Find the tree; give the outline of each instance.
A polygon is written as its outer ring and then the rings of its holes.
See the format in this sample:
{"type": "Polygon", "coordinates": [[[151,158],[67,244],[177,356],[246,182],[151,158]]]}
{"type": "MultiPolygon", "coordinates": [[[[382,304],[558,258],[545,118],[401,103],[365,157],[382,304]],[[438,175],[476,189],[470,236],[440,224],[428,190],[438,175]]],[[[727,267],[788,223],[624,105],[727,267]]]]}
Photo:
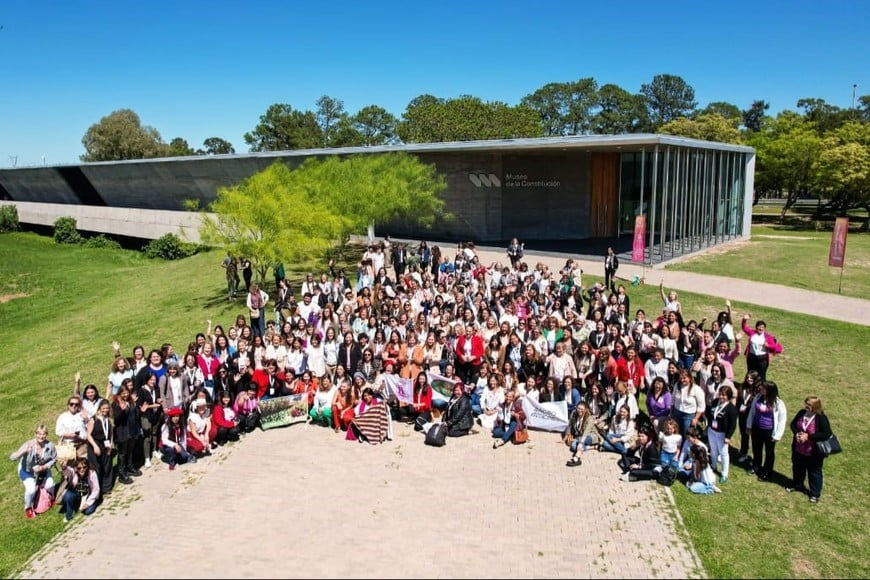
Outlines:
{"type": "Polygon", "coordinates": [[[382,107],[375,105],[369,105],[359,110],[352,118],[353,126],[360,136],[362,145],[371,146],[388,144],[396,140],[396,128],[398,121],[395,116],[382,107]]]}
{"type": "MultiPolygon", "coordinates": [[[[315,114],[320,130],[322,147],[328,147],[343,146],[343,143],[336,143],[337,134],[340,128],[339,124],[348,117],[342,100],[333,98],[327,95],[323,95],[316,101],[317,109],[315,114]]],[[[345,122],[344,129],[346,132],[348,127],[345,122]]]]}
{"type": "Polygon", "coordinates": [[[595,134],[620,134],[633,133],[643,130],[648,124],[648,117],[645,105],[645,98],[641,95],[633,95],[617,85],[611,84],[605,84],[598,90],[597,99],[597,111],[592,120],[592,129],[595,134]]]}
{"type": "Polygon", "coordinates": [[[260,117],[260,121],[253,131],[244,135],[245,142],[249,145],[251,151],[274,151],[316,148],[321,146],[323,142],[322,132],[314,112],[294,110],[290,104],[273,104],[268,109],[266,113],[260,117]]]}
{"type": "Polygon", "coordinates": [[[574,82],[556,83],[549,83],[521,100],[521,104],[535,111],[539,116],[543,135],[547,136],[584,134],[589,132],[592,126],[592,117],[590,113],[597,100],[597,82],[592,78],[584,78],[574,82]]]}
{"type": "Polygon", "coordinates": [[[82,140],[86,153],[80,156],[83,162],[103,161],[111,161],[160,157],[167,152],[166,146],[157,130],[152,127],[142,125],[138,114],[129,109],[119,109],[104,117],[97,123],[89,127],[82,140]]]}
{"type": "Polygon", "coordinates": [[[757,132],[761,130],[762,124],[766,118],[765,111],[769,109],[770,104],[762,100],[754,100],[750,108],[742,112],[743,124],[749,132],[757,132]]]}
{"type": "Polygon", "coordinates": [[[397,129],[399,137],[406,143],[460,141],[541,136],[541,129],[537,113],[528,107],[522,105],[514,107],[498,101],[485,102],[474,96],[464,95],[457,98],[444,100],[428,95],[421,95],[410,102],[397,129]]]}
{"type": "Polygon", "coordinates": [[[869,213],[864,221],[863,230],[867,232],[870,221],[870,124],[858,122],[849,122],[830,132],[824,138],[816,166],[816,182],[819,195],[824,195],[828,200],[827,209],[833,208],[841,215],[854,208],[862,208],[869,213]]]}
{"type": "Polygon", "coordinates": [[[743,113],[736,105],[727,102],[719,101],[708,103],[708,105],[698,114],[705,115],[717,114],[726,119],[731,120],[736,120],[738,124],[742,121],[743,113]]]}
{"type": "Polygon", "coordinates": [[[657,129],[666,123],[681,117],[690,117],[697,105],[694,99],[694,89],[679,76],[667,74],[655,75],[650,84],[642,84],[641,93],[645,98],[651,124],[653,129],[657,129]]]}
{"type": "Polygon", "coordinates": [[[870,122],[870,95],[863,95],[858,98],[858,118],[865,122],[870,122]]]}
{"type": "Polygon", "coordinates": [[[234,154],[235,150],[231,143],[219,137],[208,137],[203,142],[204,149],[203,153],[209,155],[234,154]]]}
{"type": "Polygon", "coordinates": [[[680,118],[667,123],[658,129],[658,133],[674,135],[697,139],[726,143],[741,143],[741,137],[738,127],[741,117],[726,118],[716,112],[709,114],[701,114],[692,119],[680,118]]]}
{"type": "Polygon", "coordinates": [[[170,141],[167,150],[167,156],[174,157],[195,155],[196,152],[191,148],[186,140],[180,137],[176,137],[170,141]]]}
{"type": "Polygon", "coordinates": [[[806,119],[814,124],[819,134],[822,135],[829,131],[837,128],[850,119],[851,111],[842,109],[836,106],[828,104],[824,99],[812,98],[799,99],[796,107],[804,109],[806,119]]]}

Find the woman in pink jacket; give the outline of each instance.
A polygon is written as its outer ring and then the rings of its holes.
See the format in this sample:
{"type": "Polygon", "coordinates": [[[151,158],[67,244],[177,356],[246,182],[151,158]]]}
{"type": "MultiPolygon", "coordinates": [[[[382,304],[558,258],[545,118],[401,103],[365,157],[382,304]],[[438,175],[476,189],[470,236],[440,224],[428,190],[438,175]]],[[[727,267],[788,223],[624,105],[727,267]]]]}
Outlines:
{"type": "Polygon", "coordinates": [[[762,320],[757,321],[753,330],[747,325],[747,320],[751,318],[751,314],[745,313],[742,319],[742,328],[748,339],[745,353],[747,361],[747,370],[751,371],[755,370],[759,375],[762,381],[766,381],[766,372],[769,365],[770,357],[782,352],[782,346],[779,344],[774,336],[766,332],[766,323],[762,320]]]}

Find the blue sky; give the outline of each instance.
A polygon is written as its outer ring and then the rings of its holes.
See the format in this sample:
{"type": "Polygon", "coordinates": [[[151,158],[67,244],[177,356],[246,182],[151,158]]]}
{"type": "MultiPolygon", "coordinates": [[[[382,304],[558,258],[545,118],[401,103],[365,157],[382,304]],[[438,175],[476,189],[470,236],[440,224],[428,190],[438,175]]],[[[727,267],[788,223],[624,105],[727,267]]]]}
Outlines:
{"type": "Polygon", "coordinates": [[[755,98],[771,102],[771,113],[794,108],[799,98],[815,97],[844,108],[851,106],[852,84],[858,84],[857,95],[870,94],[870,2],[862,1],[649,2],[515,1],[368,2],[332,0],[328,15],[324,3],[263,0],[249,2],[220,0],[165,2],[4,0],[0,10],[0,167],[43,164],[75,163],[84,151],[80,141],[89,126],[116,109],[132,108],[167,141],[180,135],[196,148],[210,135],[228,139],[240,153],[248,150],[242,135],[253,128],[271,103],[288,103],[298,109],[314,109],[317,97],[326,94],[343,100],[350,114],[369,104],[381,105],[399,117],[410,99],[425,93],[447,98],[465,94],[513,103],[547,83],[590,77],[636,92],[656,74],[678,74],[694,88],[700,107],[712,101],[727,101],[746,109],[755,98]]]}

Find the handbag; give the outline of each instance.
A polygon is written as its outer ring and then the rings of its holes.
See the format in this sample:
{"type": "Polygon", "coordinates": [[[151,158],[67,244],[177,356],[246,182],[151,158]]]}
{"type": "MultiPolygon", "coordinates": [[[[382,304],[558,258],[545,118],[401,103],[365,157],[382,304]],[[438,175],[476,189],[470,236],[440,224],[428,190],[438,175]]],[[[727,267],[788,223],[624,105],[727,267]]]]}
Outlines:
{"type": "Polygon", "coordinates": [[[34,512],[37,514],[41,514],[47,512],[54,504],[53,498],[42,484],[38,489],[36,501],[36,505],[34,507],[34,512]]]}
{"type": "Polygon", "coordinates": [[[63,440],[56,445],[57,455],[57,462],[62,467],[75,461],[77,456],[76,446],[71,441],[63,440]]]}
{"type": "Polygon", "coordinates": [[[842,451],[840,444],[835,434],[831,433],[830,437],[823,441],[817,441],[816,446],[820,454],[825,457],[839,453],[842,451]]]}
{"type": "Polygon", "coordinates": [[[529,437],[528,433],[528,429],[520,430],[515,430],[512,436],[512,444],[521,444],[527,442],[529,437]]]}
{"type": "Polygon", "coordinates": [[[258,308],[251,308],[250,311],[250,317],[253,318],[259,318],[260,316],[260,309],[258,308]]]}

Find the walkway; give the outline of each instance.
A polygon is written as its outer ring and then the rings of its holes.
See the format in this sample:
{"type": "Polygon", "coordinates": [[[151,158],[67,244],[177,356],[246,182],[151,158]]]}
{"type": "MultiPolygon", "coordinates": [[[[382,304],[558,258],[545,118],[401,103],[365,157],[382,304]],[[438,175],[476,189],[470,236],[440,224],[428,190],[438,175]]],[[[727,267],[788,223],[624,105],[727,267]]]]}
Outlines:
{"type": "MultiPolygon", "coordinates": [[[[425,447],[422,436],[406,425],[397,425],[395,440],[377,447],[345,441],[343,436],[321,427],[296,425],[253,434],[209,459],[171,472],[163,465],[150,469],[132,485],[118,491],[89,519],[78,514],[70,527],[26,565],[24,578],[150,578],[171,576],[185,578],[512,578],[686,578],[703,574],[683,533],[677,533],[670,490],[653,482],[621,483],[615,454],[588,453],[581,467],[564,467],[569,452],[554,433],[533,432],[528,444],[494,450],[486,433],[448,441],[446,448],[425,447]]],[[[40,517],[63,517],[54,511],[40,517]]]]}

